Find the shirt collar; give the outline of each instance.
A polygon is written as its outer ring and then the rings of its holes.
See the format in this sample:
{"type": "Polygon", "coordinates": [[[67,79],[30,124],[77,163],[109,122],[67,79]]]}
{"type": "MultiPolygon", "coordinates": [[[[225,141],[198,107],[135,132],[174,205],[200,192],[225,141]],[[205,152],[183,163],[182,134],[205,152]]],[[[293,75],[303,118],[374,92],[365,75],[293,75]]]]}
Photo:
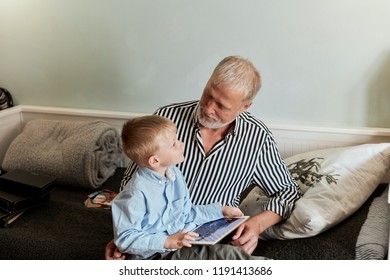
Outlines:
{"type": "Polygon", "coordinates": [[[168,167],[166,171],[165,176],[166,178],[172,181],[175,181],[176,179],[176,177],[175,172],[174,172],[172,167],[168,167]]]}
{"type": "Polygon", "coordinates": [[[166,175],[164,176],[146,167],[139,167],[139,169],[138,171],[140,175],[151,181],[158,182],[164,181],[166,180],[175,181],[176,179],[176,177],[173,167],[168,167],[166,173],[166,175]]]}
{"type": "Polygon", "coordinates": [[[199,102],[198,100],[196,107],[195,105],[192,117],[192,123],[193,127],[199,128],[200,124],[199,123],[197,112],[199,107],[199,102]]]}

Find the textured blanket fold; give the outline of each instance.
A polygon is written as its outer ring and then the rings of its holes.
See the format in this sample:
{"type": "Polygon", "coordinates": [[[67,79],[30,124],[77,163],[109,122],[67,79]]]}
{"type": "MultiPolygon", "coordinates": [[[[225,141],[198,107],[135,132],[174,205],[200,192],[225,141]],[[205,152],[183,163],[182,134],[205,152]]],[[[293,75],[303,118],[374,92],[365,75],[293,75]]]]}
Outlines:
{"type": "Polygon", "coordinates": [[[388,203],[388,199],[389,185],[380,196],[376,197],[371,204],[369,210],[367,217],[359,233],[356,244],[356,259],[361,260],[384,260],[388,252],[390,221],[390,206],[388,203]]]}
{"type": "Polygon", "coordinates": [[[116,169],[122,162],[123,156],[119,134],[117,130],[106,123],[102,121],[61,121],[37,119],[28,122],[21,133],[14,139],[7,151],[1,167],[7,171],[15,169],[21,169],[34,173],[50,175],[57,178],[57,182],[64,184],[77,186],[94,189],[100,187],[109,177],[113,175],[116,169]]]}

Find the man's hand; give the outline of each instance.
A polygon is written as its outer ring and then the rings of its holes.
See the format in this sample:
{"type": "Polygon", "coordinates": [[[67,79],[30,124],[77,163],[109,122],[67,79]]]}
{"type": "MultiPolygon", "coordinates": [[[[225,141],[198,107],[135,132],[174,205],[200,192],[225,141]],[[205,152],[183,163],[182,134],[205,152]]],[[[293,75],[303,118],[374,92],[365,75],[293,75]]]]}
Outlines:
{"type": "Polygon", "coordinates": [[[249,219],[241,225],[238,228],[235,233],[230,242],[231,245],[236,246],[241,248],[249,254],[252,254],[255,249],[256,249],[258,242],[259,235],[265,230],[275,224],[281,221],[282,217],[278,215],[271,211],[265,211],[249,219]]]}
{"type": "Polygon", "coordinates": [[[114,240],[112,240],[106,245],[105,250],[105,259],[108,260],[124,260],[126,256],[119,251],[114,242],[114,240]]]}
{"type": "Polygon", "coordinates": [[[241,248],[249,254],[252,254],[255,249],[257,246],[260,233],[259,226],[254,218],[251,218],[239,226],[234,235],[230,244],[241,248]]]}

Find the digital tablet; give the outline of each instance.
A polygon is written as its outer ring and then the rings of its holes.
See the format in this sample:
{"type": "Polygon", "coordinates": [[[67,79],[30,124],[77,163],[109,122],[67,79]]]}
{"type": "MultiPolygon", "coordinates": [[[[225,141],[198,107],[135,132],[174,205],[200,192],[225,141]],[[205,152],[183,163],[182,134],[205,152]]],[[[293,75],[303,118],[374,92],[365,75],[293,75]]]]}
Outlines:
{"type": "Polygon", "coordinates": [[[220,241],[238,227],[242,223],[250,217],[248,216],[244,216],[236,218],[223,218],[203,224],[191,231],[198,233],[199,237],[195,240],[190,242],[193,244],[200,245],[214,245],[220,241]]]}

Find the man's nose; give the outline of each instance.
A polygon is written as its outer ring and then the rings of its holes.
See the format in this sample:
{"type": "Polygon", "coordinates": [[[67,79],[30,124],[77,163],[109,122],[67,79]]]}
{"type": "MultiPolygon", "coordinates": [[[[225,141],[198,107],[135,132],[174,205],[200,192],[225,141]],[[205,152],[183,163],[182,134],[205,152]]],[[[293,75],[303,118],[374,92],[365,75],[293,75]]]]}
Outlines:
{"type": "Polygon", "coordinates": [[[214,114],[216,110],[214,109],[216,109],[216,105],[214,101],[210,100],[211,101],[208,101],[204,107],[204,111],[209,114],[214,114]]]}

